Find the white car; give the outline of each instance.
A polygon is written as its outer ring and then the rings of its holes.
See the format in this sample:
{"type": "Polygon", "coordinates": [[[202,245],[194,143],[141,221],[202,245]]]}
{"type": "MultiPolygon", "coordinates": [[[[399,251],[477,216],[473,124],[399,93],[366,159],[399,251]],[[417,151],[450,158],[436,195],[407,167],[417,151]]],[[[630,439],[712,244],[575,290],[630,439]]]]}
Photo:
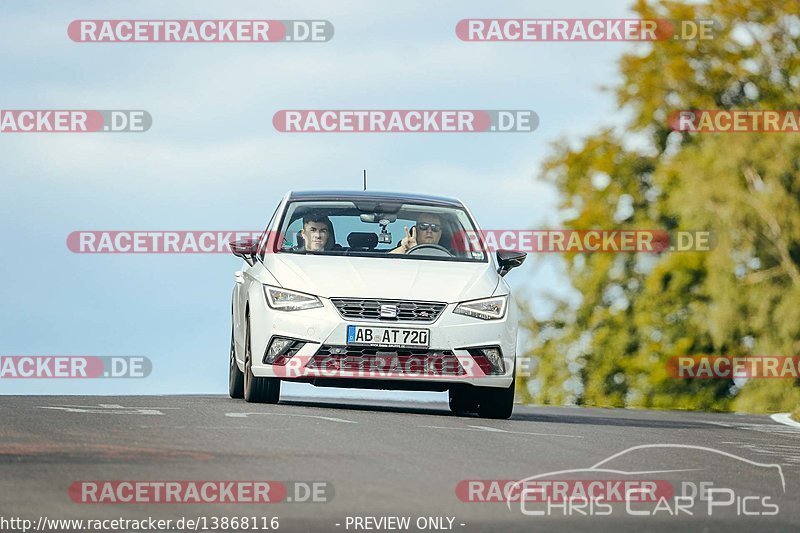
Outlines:
{"type": "Polygon", "coordinates": [[[296,191],[285,194],[260,239],[231,242],[232,252],[246,262],[236,274],[233,293],[229,383],[229,396],[251,402],[278,403],[282,379],[305,382],[320,386],[406,390],[448,391],[451,411],[461,413],[477,412],[483,418],[509,418],[513,408],[518,318],[510,290],[502,276],[525,260],[525,253],[512,251],[488,252],[469,210],[458,200],[433,196],[365,191],[296,191]]]}

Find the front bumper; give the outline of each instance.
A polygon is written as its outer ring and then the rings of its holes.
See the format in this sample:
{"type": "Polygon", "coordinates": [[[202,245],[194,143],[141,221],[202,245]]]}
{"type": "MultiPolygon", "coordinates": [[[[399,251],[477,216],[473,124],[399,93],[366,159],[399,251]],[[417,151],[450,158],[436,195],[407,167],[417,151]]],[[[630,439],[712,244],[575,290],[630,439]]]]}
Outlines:
{"type": "Polygon", "coordinates": [[[324,307],[309,310],[285,312],[270,309],[263,300],[261,305],[251,307],[251,336],[253,359],[252,371],[256,377],[276,377],[287,380],[305,381],[322,385],[347,386],[347,382],[358,387],[422,390],[445,390],[454,384],[504,388],[512,383],[516,354],[517,320],[514,307],[510,302],[504,319],[487,321],[452,313],[457,304],[449,303],[434,323],[354,320],[343,318],[329,299],[320,298],[324,307]],[[368,359],[377,351],[377,356],[390,359],[392,352],[399,352],[400,364],[366,364],[360,368],[353,356],[364,347],[355,347],[351,350],[345,350],[350,364],[336,363],[343,360],[337,353],[347,346],[347,325],[358,325],[387,327],[424,328],[430,331],[429,354],[425,356],[423,349],[409,355],[418,357],[403,365],[403,356],[413,351],[389,348],[365,349],[368,359]],[[303,347],[283,365],[263,364],[263,357],[273,335],[305,341],[303,347]],[[469,352],[470,347],[498,346],[502,351],[505,369],[503,374],[487,375],[469,352]],[[323,355],[327,358],[327,364],[319,364],[323,355]],[[333,356],[330,352],[331,347],[337,348],[333,356]],[[462,369],[455,373],[451,371],[458,367],[462,369]],[[425,361],[432,362],[428,368],[425,361]]]}

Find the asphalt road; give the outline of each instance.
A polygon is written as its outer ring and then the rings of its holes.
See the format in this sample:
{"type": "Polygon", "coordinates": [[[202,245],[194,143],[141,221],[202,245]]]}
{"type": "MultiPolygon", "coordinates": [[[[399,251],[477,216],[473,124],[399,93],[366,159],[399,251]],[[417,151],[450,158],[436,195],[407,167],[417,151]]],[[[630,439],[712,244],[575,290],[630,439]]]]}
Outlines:
{"type": "MultiPolygon", "coordinates": [[[[320,400],[284,399],[276,406],[249,404],[219,396],[101,397],[0,397],[0,519],[83,519],[205,518],[210,529],[212,517],[279,517],[280,531],[645,531],[800,531],[800,429],[779,425],[766,416],[681,412],[532,407],[517,406],[511,421],[495,421],[452,415],[442,403],[396,403],[353,400],[320,400]],[[282,502],[267,504],[85,504],[72,502],[68,488],[79,480],[276,480],[289,488],[289,500],[305,494],[291,482],[326,482],[327,502],[282,502]],[[470,492],[458,492],[463,480],[517,480],[532,476],[548,480],[654,480],[674,487],[667,503],[654,514],[656,502],[616,503],[600,510],[563,503],[546,508],[544,503],[462,502],[470,492]],[[387,517],[409,517],[409,527],[392,522],[376,522],[387,517]],[[677,494],[689,498],[680,513],[671,502],[677,494]],[[700,487],[720,489],[717,493],[691,494],[700,487]],[[541,510],[545,516],[525,514],[541,510]]],[[[489,495],[492,484],[472,485],[474,498],[489,495]]],[[[8,524],[1,531],[18,531],[8,524]]]]}

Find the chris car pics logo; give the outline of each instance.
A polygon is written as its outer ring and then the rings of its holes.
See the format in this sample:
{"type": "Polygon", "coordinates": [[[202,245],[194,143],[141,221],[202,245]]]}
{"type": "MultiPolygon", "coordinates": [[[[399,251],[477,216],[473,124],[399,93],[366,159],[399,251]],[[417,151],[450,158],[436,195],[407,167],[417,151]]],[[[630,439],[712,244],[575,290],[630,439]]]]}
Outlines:
{"type": "Polygon", "coordinates": [[[786,482],[781,465],[774,463],[762,463],[718,449],[694,445],[658,443],[630,447],[591,466],[537,474],[502,486],[502,491],[487,492],[483,485],[467,485],[459,489],[474,499],[465,501],[494,501],[503,496],[509,509],[516,503],[523,515],[532,517],[555,516],[589,517],[617,515],[669,518],[684,516],[711,517],[776,516],[792,497],[786,490],[786,482]],[[742,483],[743,479],[759,479],[760,483],[742,483]]]}

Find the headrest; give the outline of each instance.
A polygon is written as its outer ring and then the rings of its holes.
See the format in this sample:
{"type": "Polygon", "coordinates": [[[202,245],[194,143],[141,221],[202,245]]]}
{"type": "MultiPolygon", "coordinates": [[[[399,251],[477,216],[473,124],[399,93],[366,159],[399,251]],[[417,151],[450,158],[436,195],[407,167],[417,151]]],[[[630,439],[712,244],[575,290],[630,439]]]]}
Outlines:
{"type": "Polygon", "coordinates": [[[372,249],[376,247],[378,243],[378,237],[375,233],[365,232],[351,232],[347,238],[348,245],[352,248],[365,248],[372,249]]]}

